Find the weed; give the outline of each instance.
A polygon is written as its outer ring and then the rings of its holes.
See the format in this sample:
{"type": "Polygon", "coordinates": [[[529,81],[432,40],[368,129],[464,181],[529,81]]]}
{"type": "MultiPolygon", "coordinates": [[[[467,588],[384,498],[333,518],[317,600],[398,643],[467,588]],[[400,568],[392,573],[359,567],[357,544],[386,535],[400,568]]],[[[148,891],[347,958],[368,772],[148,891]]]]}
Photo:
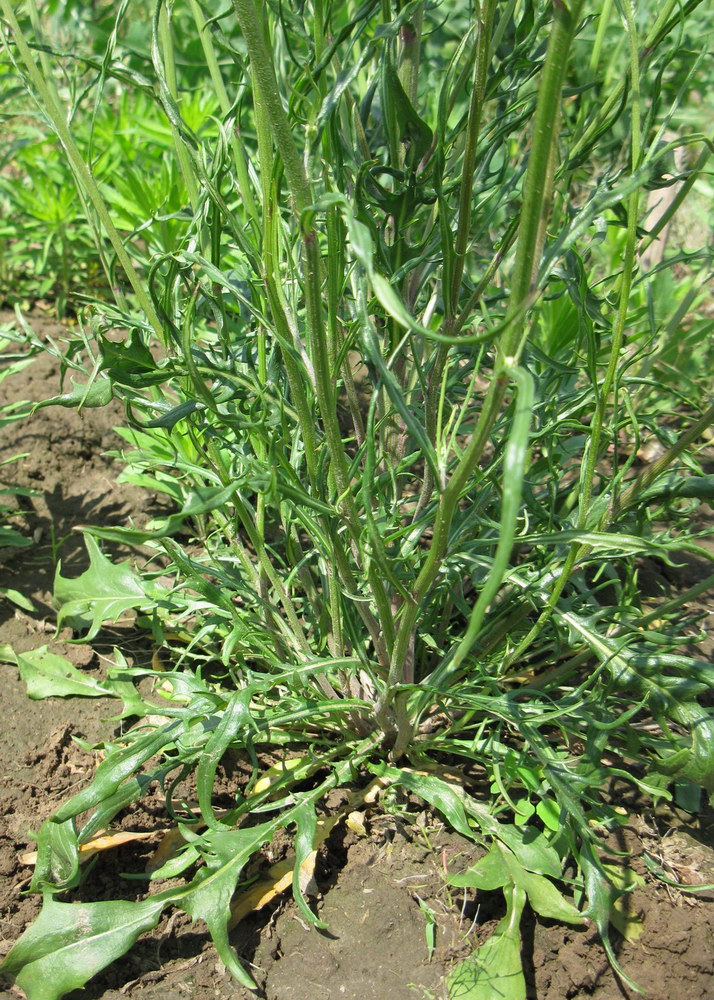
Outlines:
{"type": "MultiPolygon", "coordinates": [[[[696,0],[647,5],[584,4],[378,2],[287,5],[238,0],[214,16],[196,1],[156,7],[141,77],[122,60],[129,6],[120,4],[103,59],[87,57],[73,115],[115,106],[117,83],[154,98],[173,154],[170,168],[140,181],[130,161],[100,181],[83,128],[69,121],[55,68],[67,65],[58,52],[30,46],[39,13],[23,24],[8,0],[0,0],[8,30],[7,49],[60,140],[117,294],[116,305],[96,304],[91,331],[71,352],[86,359],[88,381],[54,402],[100,405],[113,395],[127,404],[123,477],[169,497],[174,511],[146,527],[87,528],[90,569],[76,580],[56,576],[58,619],[87,638],[131,609],[175,659],[167,672],[132,668],[118,656],[100,690],[118,696],[138,723],[110,744],[91,784],[61,806],[40,830],[33,890],[45,893],[42,912],[2,966],[35,999],[61,997],[128,949],[171,905],[206,923],[222,961],[242,985],[253,981],[227,941],[248,861],[282,829],[294,829],[293,895],[304,920],[321,927],[305,893],[316,850],[326,834],[325,796],[361,775],[419,797],[488,854],[453,884],[503,891],[508,911],[491,938],[448,979],[452,995],[525,997],[518,928],[526,900],[543,916],[575,923],[592,919],[616,968],[607,928],[618,888],[600,859],[600,834],[621,820],[601,792],[615,776],[653,797],[669,798],[674,778],[714,792],[714,722],[701,697],[711,684],[708,666],[679,652],[681,600],[652,612],[642,608],[634,581],[638,556],[669,560],[682,549],[705,554],[687,524],[693,505],[713,492],[693,450],[714,413],[700,395],[701,370],[692,370],[686,402],[669,379],[682,315],[695,306],[710,256],[673,253],[646,275],[640,268],[646,190],[667,188],[674,151],[693,151],[679,175],[689,190],[703,174],[710,142],[695,130],[664,140],[703,64],[686,43],[700,12],[696,0]],[[151,877],[143,900],[68,904],[54,898],[79,884],[81,847],[158,781],[184,838],[151,877]],[[212,804],[215,771],[229,749],[252,763],[253,777],[220,816],[212,804]],[[148,545],[155,555],[143,570],[108,561],[97,539],[148,545]],[[259,790],[259,752],[278,748],[300,761],[259,790]],[[194,773],[202,829],[173,800],[176,779],[194,773]],[[663,453],[643,468],[636,455],[645,432],[662,437],[663,453]],[[575,860],[578,908],[558,889],[567,857],[575,860]],[[688,290],[666,291],[660,276],[686,263],[688,290]],[[662,428],[662,393],[677,401],[676,425],[662,428]],[[155,677],[154,697],[138,693],[136,681],[155,677]],[[491,790],[477,800],[466,768],[491,790]]],[[[37,654],[24,673],[61,690],[56,664],[37,654]]]]}

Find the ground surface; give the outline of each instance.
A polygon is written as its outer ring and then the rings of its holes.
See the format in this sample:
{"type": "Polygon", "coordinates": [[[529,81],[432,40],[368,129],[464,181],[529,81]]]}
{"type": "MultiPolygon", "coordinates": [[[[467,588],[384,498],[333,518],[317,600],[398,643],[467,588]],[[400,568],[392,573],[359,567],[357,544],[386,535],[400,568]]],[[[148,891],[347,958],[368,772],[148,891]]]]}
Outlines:
{"type": "MultiPolygon", "coordinates": [[[[407,802],[405,816],[370,815],[365,836],[337,827],[319,861],[317,911],[330,930],[322,934],[304,926],[291,902],[278,902],[240,923],[230,938],[269,1000],[436,1000],[445,996],[444,976],[451,963],[488,935],[502,914],[496,897],[463,898],[444,884],[445,866],[465,867],[475,859],[474,848],[407,802]],[[435,951],[429,959],[420,897],[436,916],[435,951]]],[[[22,451],[30,454],[12,472],[16,482],[38,489],[27,511],[27,530],[37,541],[0,565],[0,585],[17,589],[32,600],[37,611],[25,614],[6,602],[0,604],[0,643],[10,643],[20,652],[46,643],[88,671],[102,672],[102,658],[86,647],[67,644],[69,634],[54,640],[51,592],[55,558],[61,556],[65,575],[76,575],[86,567],[81,537],[71,530],[82,523],[123,523],[127,517],[145,518],[149,502],[143,493],[114,481],[117,470],[105,453],[119,444],[111,429],[123,414],[111,408],[88,411],[80,418],[71,410],[52,408],[0,432],[0,459],[22,451]]],[[[111,700],[28,701],[14,666],[0,665],[2,715],[0,723],[0,956],[6,953],[38,911],[38,900],[22,894],[31,870],[20,857],[33,847],[30,832],[86,779],[95,765],[94,755],[73,741],[77,737],[92,741],[116,732],[116,723],[107,720],[117,707],[111,700]]],[[[714,892],[695,899],[650,880],[631,897],[630,912],[641,920],[640,940],[626,943],[615,931],[613,938],[621,964],[652,1000],[704,1000],[714,995],[714,892]]],[[[90,1000],[247,1000],[251,995],[232,981],[218,962],[202,926],[171,915],[134,950],[70,998],[90,1000]]],[[[593,930],[578,930],[531,919],[525,935],[524,958],[530,999],[619,1000],[630,995],[613,976],[593,930]]],[[[714,882],[714,813],[655,815],[635,803],[630,821],[611,846],[632,850],[636,872],[647,875],[641,856],[644,848],[664,859],[673,878],[688,883],[714,882]]],[[[120,878],[122,871],[141,871],[152,844],[129,845],[101,856],[87,885],[77,890],[73,898],[135,898],[137,884],[120,878]]],[[[41,399],[57,393],[57,366],[43,357],[10,384],[7,398],[41,399]]],[[[680,571],[650,566],[646,583],[654,592],[694,582],[703,568],[692,560],[680,571]]],[[[126,828],[150,830],[165,824],[159,797],[124,819],[126,828]]],[[[136,663],[152,655],[142,638],[128,631],[113,637],[136,663]]],[[[0,998],[21,996],[18,991],[0,989],[0,998]]],[[[49,324],[35,319],[37,332],[49,332],[49,324]]],[[[629,805],[625,788],[614,793],[629,805]]]]}

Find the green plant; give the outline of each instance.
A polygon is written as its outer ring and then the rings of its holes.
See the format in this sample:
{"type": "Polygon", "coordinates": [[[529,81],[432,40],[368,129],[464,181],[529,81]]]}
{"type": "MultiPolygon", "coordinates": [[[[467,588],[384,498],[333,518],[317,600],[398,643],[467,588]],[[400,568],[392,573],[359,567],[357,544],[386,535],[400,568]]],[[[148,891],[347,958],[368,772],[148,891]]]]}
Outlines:
{"type": "MultiPolygon", "coordinates": [[[[22,524],[18,522],[22,515],[15,498],[31,496],[33,491],[9,480],[6,476],[13,463],[22,459],[25,455],[19,454],[0,459],[0,532],[0,550],[11,551],[32,545],[32,540],[22,530],[22,524]]],[[[17,353],[8,344],[13,338],[12,328],[4,325],[0,330],[0,342],[6,341],[0,350],[0,386],[7,379],[23,370],[32,360],[26,353],[17,353]]],[[[6,403],[0,406],[0,427],[6,426],[26,415],[28,411],[28,403],[6,403]]],[[[0,596],[28,610],[32,610],[32,604],[15,589],[0,586],[0,596]]]]}
{"type": "MultiPolygon", "coordinates": [[[[87,639],[132,609],[174,659],[168,672],[131,668],[119,653],[100,690],[120,697],[136,725],[108,744],[93,782],[58,809],[40,831],[33,889],[46,894],[42,912],[2,966],[36,1000],[51,1000],[84,983],[175,906],[206,923],[223,963],[244,986],[253,982],[228,943],[228,925],[246,863],[281,829],[294,828],[293,894],[303,918],[318,926],[303,880],[325,831],[320,823],[328,791],[373,777],[422,797],[462,835],[489,848],[460,883],[504,891],[508,912],[493,937],[449,978],[453,997],[525,996],[518,928],[525,901],[545,917],[596,924],[613,963],[607,921],[619,893],[600,859],[601,836],[619,817],[601,793],[613,776],[666,799],[674,778],[714,792],[714,723],[700,696],[711,686],[707,665],[680,652],[683,595],[654,610],[643,607],[636,587],[636,557],[704,551],[684,525],[691,506],[713,492],[692,447],[714,416],[713,407],[690,397],[660,459],[642,470],[635,465],[642,428],[658,426],[662,336],[673,337],[672,323],[640,308],[641,191],[668,183],[661,168],[675,147],[709,148],[696,131],[662,144],[660,135],[701,63],[678,48],[678,37],[699,15],[696,0],[634,11],[630,0],[620,6],[624,41],[601,66],[609,5],[443,2],[277,5],[240,0],[213,17],[197,2],[155,8],[150,59],[186,199],[172,219],[173,246],[153,244],[148,262],[140,231],[125,241],[116,222],[127,186],[96,179],[66,116],[51,66],[43,65],[9,0],[0,0],[16,61],[56,131],[116,273],[126,275],[116,306],[96,306],[93,341],[77,343],[73,363],[85,352],[89,380],[53,402],[100,405],[113,395],[127,403],[123,476],[170,498],[174,511],[147,527],[87,528],[90,568],[79,579],[55,578],[58,625],[71,625],[87,639]],[[158,780],[185,841],[150,880],[185,879],[138,902],[62,903],[53,898],[81,880],[79,849],[158,780]],[[187,124],[180,41],[190,18],[221,118],[187,124]],[[253,777],[220,817],[212,799],[215,772],[229,748],[253,763],[253,777]],[[155,553],[142,570],[108,561],[96,539],[143,543],[155,553]],[[455,758],[481,770],[491,786],[491,800],[480,801],[450,775],[455,758]],[[173,798],[176,782],[192,772],[204,828],[173,798]],[[575,859],[578,908],[557,889],[567,857],[575,859]],[[284,753],[287,764],[263,787],[259,753],[284,753]],[[155,676],[154,701],[134,685],[155,676]],[[673,50],[678,54],[676,87],[666,77],[673,50]]],[[[41,650],[23,669],[36,695],[76,691],[41,650]]],[[[127,7],[122,5],[96,88],[124,73],[119,46],[127,7]]],[[[693,180],[707,162],[699,157],[685,172],[693,180]]]]}

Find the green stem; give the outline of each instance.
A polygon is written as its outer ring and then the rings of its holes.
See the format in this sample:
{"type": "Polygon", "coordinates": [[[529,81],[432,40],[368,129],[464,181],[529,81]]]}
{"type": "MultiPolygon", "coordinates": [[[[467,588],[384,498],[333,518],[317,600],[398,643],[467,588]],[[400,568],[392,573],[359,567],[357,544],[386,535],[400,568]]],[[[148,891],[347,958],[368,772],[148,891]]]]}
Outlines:
{"type": "Polygon", "coordinates": [[[254,0],[232,0],[235,13],[248,50],[256,95],[271,129],[275,144],[281,155],[287,182],[293,201],[293,209],[298,218],[312,203],[310,185],[304,169],[302,158],[295,142],[283,104],[274,70],[273,61],[266,45],[262,15],[256,7],[254,0]]]}
{"type": "Polygon", "coordinates": [[[412,591],[412,600],[405,603],[399,624],[390,666],[389,682],[391,687],[401,682],[405,663],[421,604],[436,578],[446,553],[450,526],[460,498],[480,459],[504,400],[508,381],[507,370],[514,366],[522,345],[522,315],[532,296],[534,279],[540,260],[554,164],[554,153],[560,116],[561,93],[570,49],[584,0],[575,0],[570,10],[561,1],[555,5],[554,21],[540,84],[533,131],[533,137],[525,185],[512,287],[506,318],[512,320],[504,333],[495,372],[488,389],[478,421],[470,441],[441,497],[436,515],[431,543],[426,560],[412,591]]]}
{"type": "Polygon", "coordinates": [[[601,12],[599,13],[597,32],[590,59],[590,70],[592,74],[596,73],[599,64],[601,52],[605,36],[610,20],[614,3],[614,0],[604,0],[601,12]]]}
{"type": "MultiPolygon", "coordinates": [[[[627,237],[619,288],[619,299],[607,369],[600,389],[596,394],[596,407],[581,480],[577,529],[581,531],[587,529],[597,462],[600,457],[600,445],[605,418],[620,362],[625,330],[629,311],[629,302],[637,249],[637,225],[639,205],[639,191],[635,190],[629,197],[627,205],[627,237]]],[[[640,164],[641,154],[639,70],[637,37],[631,0],[623,0],[623,10],[627,25],[630,48],[630,71],[632,82],[631,171],[633,174],[640,164]]],[[[589,546],[573,543],[546,606],[530,631],[508,658],[509,663],[518,660],[540,632],[551,614],[566,586],[578,561],[590,551],[589,546]]]]}
{"type": "MultiPolygon", "coordinates": [[[[157,75],[160,80],[164,77],[169,96],[177,108],[179,98],[172,30],[171,25],[172,6],[164,3],[164,0],[158,0],[154,20],[154,35],[152,43],[152,58],[157,75]]],[[[170,127],[181,174],[184,182],[193,214],[196,216],[199,202],[199,191],[188,154],[179,132],[170,115],[169,118],[170,127]]]]}
{"type": "MultiPolygon", "coordinates": [[[[521,311],[531,295],[541,259],[554,172],[557,132],[560,121],[561,96],[570,49],[585,0],[574,0],[570,9],[560,0],[554,5],[554,21],[540,84],[533,128],[533,135],[524,187],[516,254],[507,319],[521,311]]],[[[518,322],[511,325],[506,331],[501,347],[504,358],[517,356],[522,334],[522,324],[518,322]]]]}
{"type": "MultiPolygon", "coordinates": [[[[234,9],[248,49],[255,94],[254,102],[269,127],[273,141],[281,156],[288,187],[300,229],[302,248],[306,324],[309,346],[315,370],[315,387],[318,405],[332,464],[332,470],[339,500],[343,504],[346,518],[355,546],[360,538],[360,528],[350,482],[348,462],[337,417],[335,391],[322,308],[322,273],[319,241],[313,223],[303,223],[303,214],[312,204],[311,187],[281,99],[272,59],[266,45],[262,17],[253,0],[233,0],[234,9]]],[[[384,622],[391,618],[390,604],[383,583],[373,569],[369,574],[370,587],[380,616],[384,622]]]]}
{"type": "Polygon", "coordinates": [[[447,302],[447,315],[452,316],[457,312],[461,284],[470,235],[473,200],[472,186],[476,165],[476,154],[484,103],[487,74],[490,63],[490,48],[496,0],[484,0],[478,11],[478,33],[475,51],[475,61],[459,194],[459,203],[457,229],[454,247],[454,265],[450,293],[447,302]]]}
{"type": "MultiPolygon", "coordinates": [[[[222,75],[213,43],[210,26],[206,22],[198,0],[188,0],[198,32],[213,88],[224,116],[228,116],[233,108],[222,75]]],[[[232,133],[229,139],[236,172],[236,177],[243,204],[253,222],[259,222],[259,215],[248,173],[245,152],[239,142],[236,134],[232,133]]]]}

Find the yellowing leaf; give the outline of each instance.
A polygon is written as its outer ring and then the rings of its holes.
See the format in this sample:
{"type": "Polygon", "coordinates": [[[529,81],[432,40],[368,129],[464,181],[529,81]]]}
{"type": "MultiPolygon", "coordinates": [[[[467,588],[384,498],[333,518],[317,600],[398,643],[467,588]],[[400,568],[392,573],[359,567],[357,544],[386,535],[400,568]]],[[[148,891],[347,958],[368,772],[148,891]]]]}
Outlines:
{"type": "Polygon", "coordinates": [[[231,917],[229,923],[229,929],[234,927],[249,914],[262,908],[291,886],[295,858],[291,857],[275,864],[269,869],[265,877],[242,893],[231,907],[231,917]]]}
{"type": "Polygon", "coordinates": [[[345,823],[349,830],[361,837],[367,837],[367,831],[364,822],[365,815],[364,812],[352,811],[346,818],[345,823]]]}
{"type": "MultiPolygon", "coordinates": [[[[82,864],[95,854],[118,847],[131,842],[151,839],[166,832],[165,830],[143,832],[121,831],[108,834],[100,833],[89,841],[79,845],[80,860],[82,864]]],[[[34,865],[37,860],[37,851],[20,854],[20,861],[26,865],[34,865]]]]}
{"type": "Polygon", "coordinates": [[[644,923],[641,912],[632,912],[632,898],[630,896],[621,897],[612,904],[610,916],[610,921],[627,942],[635,942],[641,937],[644,931],[644,923]]]}
{"type": "Polygon", "coordinates": [[[304,757],[296,757],[279,762],[267,769],[254,785],[248,797],[256,796],[268,790],[289,772],[294,770],[300,765],[306,762],[304,757]]]}

